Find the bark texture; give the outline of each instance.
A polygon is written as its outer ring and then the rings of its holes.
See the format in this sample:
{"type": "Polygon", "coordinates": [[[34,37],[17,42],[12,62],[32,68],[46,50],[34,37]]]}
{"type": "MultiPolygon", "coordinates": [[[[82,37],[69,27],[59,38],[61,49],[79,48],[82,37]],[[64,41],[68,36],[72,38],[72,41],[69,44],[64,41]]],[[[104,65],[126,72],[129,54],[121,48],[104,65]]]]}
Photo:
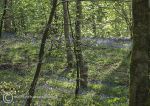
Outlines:
{"type": "Polygon", "coordinates": [[[82,88],[86,88],[87,86],[87,82],[88,84],[87,80],[88,74],[88,70],[87,65],[85,65],[82,53],[81,44],[81,27],[82,13],[82,7],[81,2],[80,0],[76,0],[76,18],[75,33],[76,33],[75,36],[76,34],[75,39],[76,47],[77,59],[78,57],[77,61],[79,61],[80,73],[79,71],[80,75],[80,87],[82,88]]]}
{"type": "Polygon", "coordinates": [[[13,32],[13,21],[11,8],[12,6],[12,0],[7,0],[7,7],[4,21],[4,28],[5,32],[13,32]]]}
{"type": "Polygon", "coordinates": [[[150,105],[148,102],[149,84],[148,79],[149,81],[148,64],[148,60],[149,58],[148,53],[149,43],[148,38],[150,35],[149,36],[148,19],[149,21],[148,12],[148,0],[134,0],[132,1],[133,19],[133,46],[131,59],[130,72],[130,87],[129,91],[130,93],[129,102],[129,106],[150,106],[150,105]]]}
{"type": "Polygon", "coordinates": [[[47,37],[48,37],[49,29],[51,26],[52,21],[53,19],[57,4],[57,0],[53,0],[53,3],[51,11],[49,18],[48,23],[45,30],[43,34],[43,37],[41,43],[39,55],[39,58],[37,66],[35,75],[33,80],[31,84],[31,86],[29,90],[29,99],[28,97],[25,105],[26,106],[30,106],[30,105],[32,101],[32,99],[34,95],[36,85],[39,77],[42,63],[44,53],[44,49],[47,37]]]}
{"type": "Polygon", "coordinates": [[[3,13],[1,18],[0,27],[0,38],[1,38],[3,27],[4,20],[6,13],[7,4],[7,0],[4,0],[4,8],[3,13]]]}
{"type": "Polygon", "coordinates": [[[66,44],[66,48],[67,58],[67,66],[68,64],[67,68],[73,68],[73,55],[72,48],[71,37],[69,33],[69,23],[68,8],[68,1],[64,0],[62,0],[63,4],[63,10],[64,14],[63,12],[64,24],[64,32],[66,44]]]}

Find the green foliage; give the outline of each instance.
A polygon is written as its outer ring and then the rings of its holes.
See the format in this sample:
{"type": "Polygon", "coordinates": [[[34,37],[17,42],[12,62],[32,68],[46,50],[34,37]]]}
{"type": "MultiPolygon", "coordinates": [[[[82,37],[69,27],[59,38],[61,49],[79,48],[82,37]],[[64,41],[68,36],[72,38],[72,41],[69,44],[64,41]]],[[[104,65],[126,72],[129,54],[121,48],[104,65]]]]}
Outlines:
{"type": "MultiPolygon", "coordinates": [[[[113,2],[109,1],[97,1],[93,2],[87,1],[83,1],[82,3],[83,7],[82,12],[83,13],[82,18],[82,34],[85,36],[89,36],[110,37],[115,37],[113,36],[120,37],[128,37],[130,36],[130,32],[131,16],[130,17],[131,3],[129,2],[117,1],[113,2]],[[94,31],[94,30],[96,31],[96,36],[94,31]],[[93,28],[95,27],[96,29],[93,28]]],[[[20,0],[22,1],[13,0],[12,6],[10,7],[9,8],[13,14],[13,18],[15,23],[14,26],[18,34],[20,34],[25,33],[23,34],[32,33],[39,33],[43,32],[43,30],[46,24],[51,6],[50,4],[51,4],[49,0],[43,0],[45,1],[37,0],[20,0]]],[[[62,4],[58,5],[57,10],[53,24],[54,24],[53,27],[57,27],[57,29],[60,36],[62,31],[63,18],[62,5],[60,5],[62,4]]],[[[74,25],[76,13],[75,6],[75,2],[70,2],[69,5],[70,14],[72,23],[73,27],[74,25]]]]}
{"type": "Polygon", "coordinates": [[[49,7],[50,1],[48,0],[44,0],[44,2],[42,2],[39,0],[20,0],[22,1],[13,0],[13,5],[12,9],[15,19],[16,28],[18,33],[29,33],[27,32],[33,33],[37,32],[43,28],[45,26],[49,12],[50,8],[49,7]]]}

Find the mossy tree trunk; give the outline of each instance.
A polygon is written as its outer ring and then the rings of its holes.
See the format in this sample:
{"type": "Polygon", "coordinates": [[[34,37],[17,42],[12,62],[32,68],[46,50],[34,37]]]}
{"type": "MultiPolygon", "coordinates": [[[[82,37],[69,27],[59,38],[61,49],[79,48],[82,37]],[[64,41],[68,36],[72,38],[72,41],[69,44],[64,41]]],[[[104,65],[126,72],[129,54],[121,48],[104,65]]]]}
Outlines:
{"type": "Polygon", "coordinates": [[[80,73],[79,71],[80,75],[80,87],[82,88],[86,88],[87,86],[88,81],[87,80],[88,74],[88,70],[87,66],[84,61],[82,53],[81,44],[81,28],[82,14],[82,7],[81,2],[80,0],[76,0],[76,18],[75,33],[76,37],[75,35],[76,50],[77,56],[78,57],[77,61],[79,61],[80,73]]]}
{"type": "Polygon", "coordinates": [[[148,104],[149,82],[148,83],[149,77],[148,68],[148,58],[149,60],[148,53],[148,49],[150,45],[148,45],[149,43],[148,39],[150,35],[149,34],[149,30],[148,25],[149,27],[148,20],[149,20],[148,13],[148,0],[133,0],[132,2],[133,20],[133,46],[131,59],[130,72],[130,90],[129,88],[130,95],[129,106],[150,106],[150,104],[148,104]]]}
{"type": "Polygon", "coordinates": [[[72,48],[71,37],[69,33],[69,23],[68,8],[68,1],[64,0],[62,0],[63,4],[63,10],[64,14],[63,12],[64,24],[64,32],[66,44],[66,48],[67,58],[67,64],[68,66],[67,67],[68,69],[73,68],[73,53],[72,48]]]}
{"type": "Polygon", "coordinates": [[[53,0],[53,3],[49,18],[47,25],[43,34],[43,35],[42,39],[39,53],[39,57],[37,66],[33,81],[32,80],[31,86],[29,90],[29,97],[31,98],[27,98],[27,100],[25,106],[30,106],[30,105],[32,101],[32,99],[34,95],[36,85],[40,74],[42,62],[44,54],[44,50],[46,41],[47,38],[49,33],[49,29],[51,26],[52,21],[53,19],[57,4],[57,0],[53,0]]]}
{"type": "MultiPolygon", "coordinates": [[[[96,37],[97,33],[97,28],[96,21],[96,17],[95,13],[96,15],[95,11],[92,15],[92,30],[95,37],[96,37]]],[[[92,9],[94,10],[96,8],[93,8],[97,5],[95,5],[96,3],[92,1],[92,9]]]]}
{"type": "Polygon", "coordinates": [[[7,32],[13,32],[14,31],[13,28],[13,19],[12,15],[13,17],[12,12],[12,7],[11,9],[12,5],[12,0],[7,0],[7,7],[5,15],[4,24],[4,31],[7,32]]]}
{"type": "Polygon", "coordinates": [[[0,27],[0,39],[2,35],[3,26],[4,20],[6,14],[7,4],[7,0],[4,0],[4,8],[3,13],[1,18],[0,27]]]}

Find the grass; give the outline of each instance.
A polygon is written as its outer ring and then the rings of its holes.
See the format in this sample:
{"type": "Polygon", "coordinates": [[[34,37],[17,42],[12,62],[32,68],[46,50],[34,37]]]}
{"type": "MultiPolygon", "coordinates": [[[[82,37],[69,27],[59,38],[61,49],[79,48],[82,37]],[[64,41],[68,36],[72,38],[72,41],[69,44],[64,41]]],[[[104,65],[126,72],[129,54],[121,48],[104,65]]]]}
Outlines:
{"type": "MultiPolygon", "coordinates": [[[[75,85],[75,69],[66,74],[62,74],[65,68],[66,62],[64,49],[56,49],[52,51],[45,51],[45,56],[44,63],[42,67],[41,73],[36,89],[35,96],[41,96],[46,97],[42,99],[34,98],[34,104],[37,105],[40,101],[42,105],[49,106],[128,106],[128,91],[129,69],[129,59],[128,57],[129,49],[125,48],[114,48],[104,47],[100,45],[95,48],[84,48],[83,53],[85,59],[88,63],[89,70],[89,74],[88,78],[89,82],[88,88],[86,90],[80,91],[80,96],[76,99],[74,95],[75,85]],[[48,56],[50,52],[52,57],[57,57],[57,59],[53,59],[48,56]],[[50,60],[46,59],[50,58],[50,60]]],[[[1,96],[5,92],[13,92],[14,96],[26,94],[29,88],[35,72],[38,50],[38,46],[30,43],[22,42],[18,42],[11,44],[12,41],[6,40],[9,45],[4,45],[4,47],[0,49],[1,58],[0,63],[4,63],[9,62],[13,64],[21,63],[25,66],[18,70],[12,70],[14,69],[6,70],[0,70],[0,81],[1,83],[0,88],[1,96]],[[30,66],[27,65],[30,59],[30,66]],[[25,57],[29,55],[29,60],[25,57]],[[22,72],[25,74],[17,74],[22,72]]],[[[48,44],[46,48],[48,49],[48,44]]],[[[2,96],[0,99],[2,100],[2,96]]]]}

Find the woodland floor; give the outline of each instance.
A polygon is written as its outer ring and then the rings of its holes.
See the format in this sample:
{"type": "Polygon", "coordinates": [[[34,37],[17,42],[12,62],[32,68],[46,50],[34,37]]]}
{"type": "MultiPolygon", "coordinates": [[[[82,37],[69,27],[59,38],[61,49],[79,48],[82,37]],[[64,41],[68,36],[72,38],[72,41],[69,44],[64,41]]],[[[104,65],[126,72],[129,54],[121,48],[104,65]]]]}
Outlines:
{"type": "MultiPolygon", "coordinates": [[[[50,40],[47,41],[45,52],[45,59],[44,57],[41,73],[36,89],[35,96],[38,98],[34,98],[34,102],[33,102],[35,106],[96,106],[128,106],[128,97],[129,63],[129,54],[131,46],[131,41],[126,38],[119,38],[121,39],[113,38],[88,38],[84,37],[82,43],[83,41],[83,53],[84,57],[88,64],[89,70],[89,75],[88,80],[89,82],[87,90],[80,90],[80,95],[78,99],[75,99],[74,95],[76,74],[74,69],[68,72],[64,71],[66,66],[65,51],[63,42],[59,48],[54,47],[53,49],[49,49],[50,45],[50,40]]],[[[20,37],[4,38],[0,41],[0,91],[1,95],[2,95],[6,92],[11,92],[14,97],[14,104],[23,104],[25,100],[23,96],[25,96],[29,88],[34,75],[37,62],[40,40],[36,39],[33,40],[29,35],[24,38],[20,37]]],[[[2,96],[0,98],[2,103],[2,96]]]]}

